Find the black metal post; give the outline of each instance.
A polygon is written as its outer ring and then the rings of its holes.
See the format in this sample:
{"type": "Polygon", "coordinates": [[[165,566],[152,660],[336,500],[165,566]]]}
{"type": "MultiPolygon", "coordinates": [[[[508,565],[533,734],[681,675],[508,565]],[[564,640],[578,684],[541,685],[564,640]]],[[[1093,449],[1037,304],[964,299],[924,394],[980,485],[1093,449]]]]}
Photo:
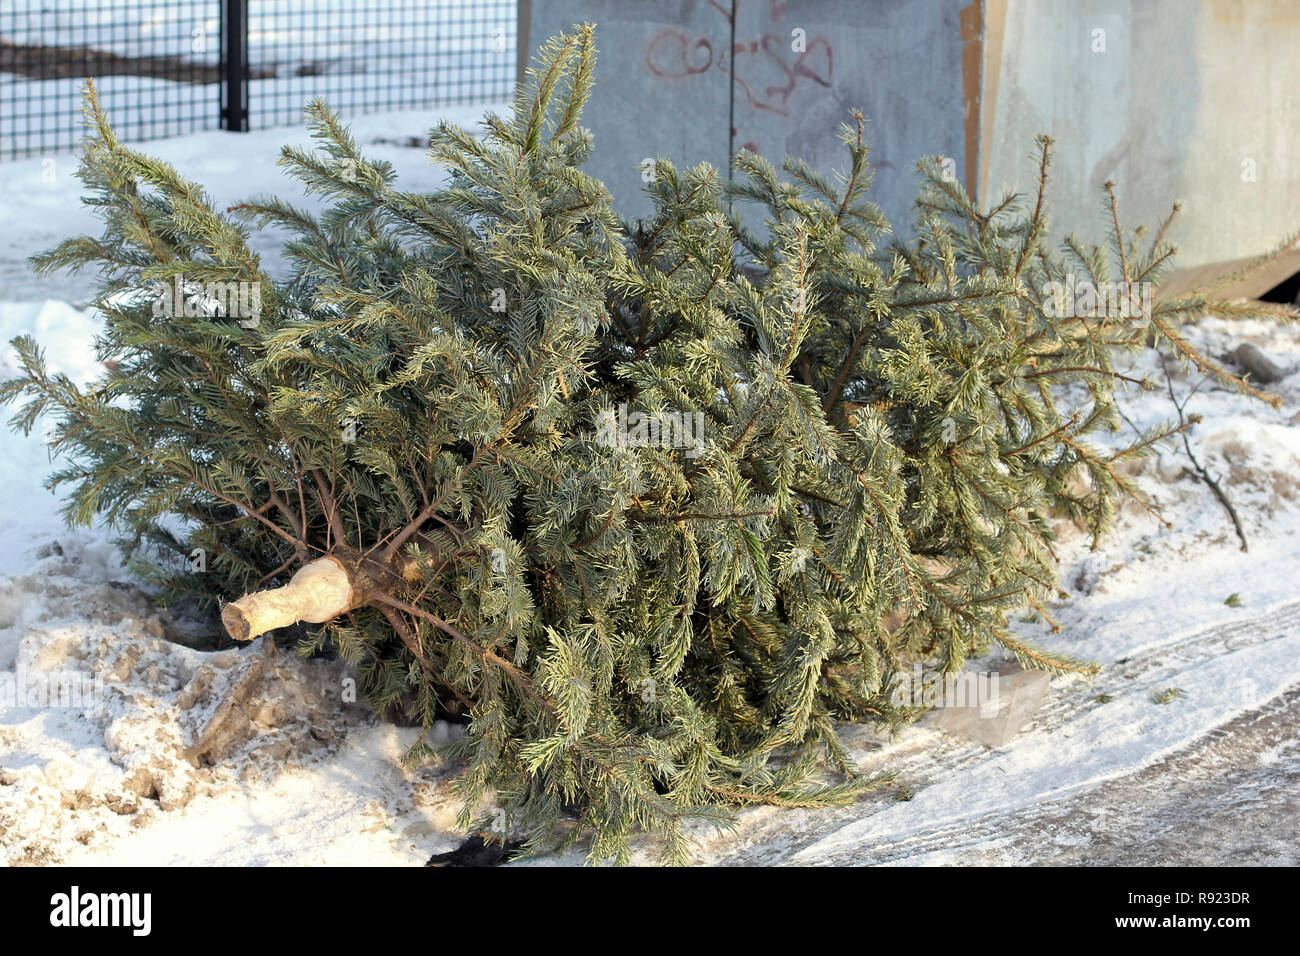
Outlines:
{"type": "Polygon", "coordinates": [[[221,128],[233,131],[248,131],[248,118],[247,8],[246,0],[222,0],[221,75],[221,128]]]}

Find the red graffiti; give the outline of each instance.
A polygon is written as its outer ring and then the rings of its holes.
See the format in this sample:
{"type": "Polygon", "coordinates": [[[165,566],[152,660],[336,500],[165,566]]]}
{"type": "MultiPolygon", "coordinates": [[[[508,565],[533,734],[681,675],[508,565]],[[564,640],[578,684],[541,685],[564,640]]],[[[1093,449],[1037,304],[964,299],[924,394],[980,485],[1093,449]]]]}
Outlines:
{"type": "Polygon", "coordinates": [[[701,36],[692,41],[688,35],[678,30],[662,30],[650,41],[646,53],[647,68],[653,75],[663,78],[682,78],[703,73],[709,69],[713,62],[713,51],[711,41],[706,37],[701,36]],[[703,51],[704,56],[702,62],[698,51],[703,51]]]}
{"type": "MultiPolygon", "coordinates": [[[[801,30],[797,35],[805,41],[792,62],[787,57],[795,51],[790,37],[766,31],[758,38],[736,44],[716,60],[718,70],[731,69],[735,83],[749,106],[788,118],[793,108],[792,101],[802,82],[809,81],[823,88],[830,88],[833,80],[834,52],[832,42],[824,35],[805,37],[801,30]]],[[[646,67],[653,76],[666,79],[682,79],[702,74],[715,65],[713,42],[705,35],[690,35],[678,29],[663,29],[653,37],[646,49],[646,67]]],[[[710,0],[711,6],[720,12],[729,24],[733,22],[739,5],[738,1],[710,0]]],[[[789,5],[782,0],[769,0],[770,21],[782,20],[789,5]]]]}
{"type": "Polygon", "coordinates": [[[797,58],[793,69],[795,74],[807,77],[822,86],[829,88],[833,74],[833,48],[828,39],[819,35],[809,39],[806,50],[797,58]],[[819,47],[823,50],[825,58],[825,68],[824,73],[820,74],[814,71],[808,61],[813,57],[814,53],[819,47]]]}
{"type": "Polygon", "coordinates": [[[771,111],[788,118],[790,99],[803,77],[823,87],[830,87],[833,74],[833,46],[824,35],[810,38],[805,49],[790,66],[784,59],[785,38],[768,32],[758,41],[736,45],[734,51],[735,81],[744,93],[747,102],[753,107],[771,111]],[[755,92],[756,78],[750,74],[769,66],[780,72],[781,83],[770,83],[764,86],[762,96],[755,92]],[[753,57],[752,70],[743,59],[745,55],[753,57]],[[820,63],[815,57],[819,52],[825,61],[820,63]]]}
{"type": "MultiPolygon", "coordinates": [[[[751,107],[790,117],[791,100],[803,79],[825,88],[832,84],[834,51],[829,39],[821,34],[807,38],[792,63],[787,62],[787,37],[773,33],[764,33],[757,39],[738,43],[727,53],[717,60],[719,70],[732,69],[734,81],[751,107]],[[764,70],[769,74],[770,82],[761,82],[764,70]]],[[[682,79],[706,73],[715,63],[713,42],[705,35],[690,35],[678,29],[663,29],[652,38],[646,49],[646,67],[652,75],[665,79],[682,79]]],[[[737,1],[710,0],[710,4],[731,24],[739,5],[737,1]]],[[[771,21],[781,20],[789,5],[783,0],[769,0],[771,21]]]]}

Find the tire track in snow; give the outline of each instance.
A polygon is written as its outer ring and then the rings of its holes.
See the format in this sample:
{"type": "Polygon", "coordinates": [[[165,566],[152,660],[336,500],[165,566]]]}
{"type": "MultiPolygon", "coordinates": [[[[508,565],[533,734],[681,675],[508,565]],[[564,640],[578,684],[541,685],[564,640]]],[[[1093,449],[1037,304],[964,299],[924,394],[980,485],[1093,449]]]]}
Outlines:
{"type": "Polygon", "coordinates": [[[1295,835],[1300,812],[1300,744],[1295,733],[1300,724],[1300,687],[1295,687],[1261,708],[1246,713],[1209,732],[1184,749],[1132,774],[1087,788],[1083,792],[1006,813],[991,813],[974,820],[956,821],[877,846],[844,848],[812,860],[819,865],[957,864],[978,865],[1230,865],[1247,863],[1296,865],[1300,857],[1295,835]]]}
{"type": "MultiPolygon", "coordinates": [[[[1099,695],[1109,695],[1112,702],[1141,697],[1175,684],[1181,673],[1300,634],[1300,600],[1261,615],[1199,629],[1164,643],[1152,644],[1106,667],[1091,683],[1077,682],[1055,689],[1037,716],[1010,744],[995,751],[920,725],[893,743],[864,729],[848,728],[846,740],[865,771],[897,773],[896,783],[915,792],[1012,750],[1030,739],[1069,733],[1078,722],[1100,708],[1099,695]]],[[[784,861],[819,863],[888,863],[999,839],[995,833],[1045,817],[1048,807],[1068,807],[1080,814],[1095,790],[1119,785],[1114,778],[1076,786],[1068,796],[1045,795],[1020,809],[994,812],[938,824],[889,843],[817,850],[814,846],[858,822],[895,807],[900,787],[866,796],[854,806],[801,811],[758,809],[741,813],[735,833],[713,839],[701,832],[701,857],[712,863],[759,865],[784,861]]],[[[1300,690],[1293,690],[1200,736],[1177,753],[1198,752],[1221,741],[1234,748],[1247,727],[1265,719],[1290,730],[1291,737],[1300,736],[1300,690]]],[[[1240,767],[1238,773],[1256,773],[1263,787],[1276,769],[1240,767]]],[[[1168,766],[1170,775],[1186,766],[1167,756],[1152,766],[1168,766]]],[[[1136,780],[1151,767],[1120,776],[1117,780],[1136,780]]],[[[1258,756],[1259,750],[1243,747],[1242,754],[1258,756]]]]}

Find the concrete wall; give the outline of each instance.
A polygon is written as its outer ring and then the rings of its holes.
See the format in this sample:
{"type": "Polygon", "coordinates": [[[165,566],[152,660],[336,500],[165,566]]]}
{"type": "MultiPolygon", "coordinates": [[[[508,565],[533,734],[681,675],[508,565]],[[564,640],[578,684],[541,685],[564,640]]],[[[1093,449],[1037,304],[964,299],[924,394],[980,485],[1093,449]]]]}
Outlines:
{"type": "MultiPolygon", "coordinates": [[[[1185,203],[1172,239],[1182,247],[1178,262],[1186,268],[1264,253],[1300,227],[1300,2],[1287,0],[1006,0],[986,3],[984,118],[981,133],[981,193],[997,194],[1005,183],[1029,190],[1037,179],[1030,152],[1035,134],[1047,131],[1058,140],[1051,192],[1055,236],[1074,230],[1084,237],[1100,237],[1105,222],[1097,209],[1104,181],[1115,180],[1125,225],[1158,224],[1175,198],[1185,203]]],[[[1257,293],[1300,267],[1294,259],[1252,286],[1257,293]]]]}
{"type": "Polygon", "coordinates": [[[597,87],[583,118],[597,139],[590,171],[611,185],[620,212],[643,216],[650,207],[641,193],[640,164],[647,157],[665,157],[682,166],[708,161],[726,173],[731,151],[746,146],[779,164],[789,153],[830,171],[846,165],[846,152],[836,134],[854,107],[866,114],[876,176],[872,196],[893,220],[909,221],[917,185],[916,162],[929,153],[952,158],[957,178],[973,177],[976,118],[972,110],[978,88],[978,59],[963,64],[962,9],[979,7],[968,0],[790,0],[605,0],[533,0],[529,17],[530,46],[534,49],[548,36],[587,20],[597,23],[597,87]]]}
{"type": "Polygon", "coordinates": [[[642,163],[647,159],[667,158],[682,168],[708,162],[725,174],[729,164],[728,145],[729,84],[725,59],[731,31],[726,19],[707,3],[643,0],[533,0],[530,22],[530,47],[534,52],[548,37],[585,22],[595,22],[598,53],[595,90],[584,111],[581,124],[594,132],[595,148],[586,170],[610,186],[618,212],[635,216],[647,215],[650,205],[642,193],[642,163]]]}
{"type": "MultiPolygon", "coordinates": [[[[1031,191],[1037,182],[1032,157],[1036,134],[1048,132],[1057,140],[1051,197],[1054,240],[1069,232],[1100,241],[1106,224],[1099,211],[1101,183],[1115,180],[1125,225],[1157,225],[1175,198],[1185,202],[1173,239],[1181,245],[1180,266],[1211,268],[1265,252],[1300,227],[1300,0],[840,0],[520,0],[529,50],[554,33],[586,20],[597,23],[597,87],[583,121],[597,136],[591,171],[611,185],[620,212],[643,216],[649,209],[641,190],[641,162],[661,155],[683,166],[708,161],[725,173],[732,153],[744,145],[775,161],[797,154],[828,173],[844,164],[836,129],[855,106],[866,114],[876,176],[871,194],[902,233],[908,231],[917,184],[915,164],[924,154],[950,157],[955,175],[987,203],[1008,185],[1031,191]]],[[[1258,293],[1300,268],[1300,252],[1238,292],[1258,293]]]]}

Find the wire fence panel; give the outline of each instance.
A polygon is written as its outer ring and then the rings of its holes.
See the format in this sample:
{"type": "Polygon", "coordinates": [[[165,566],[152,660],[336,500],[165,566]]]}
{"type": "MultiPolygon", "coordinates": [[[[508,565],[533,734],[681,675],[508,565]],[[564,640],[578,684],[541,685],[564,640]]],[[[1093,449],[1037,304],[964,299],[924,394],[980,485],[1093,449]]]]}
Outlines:
{"type": "Polygon", "coordinates": [[[303,104],[315,96],[324,96],[335,109],[348,113],[501,100],[509,96],[515,80],[516,0],[405,0],[341,0],[325,3],[314,0],[249,0],[248,9],[249,110],[252,129],[301,122],[303,104]]]}
{"type": "Polygon", "coordinates": [[[75,148],[83,133],[80,110],[83,79],[93,77],[121,139],[145,140],[216,128],[255,129],[301,122],[303,104],[320,95],[345,114],[493,101],[508,98],[515,80],[516,0],[4,0],[0,5],[0,160],[75,148]]]}
{"type": "Polygon", "coordinates": [[[216,0],[5,0],[0,5],[0,158],[38,154],[74,148],[82,137],[81,92],[86,77],[94,77],[105,107],[110,111],[119,135],[126,140],[153,139],[218,127],[220,0],[216,0]]]}

